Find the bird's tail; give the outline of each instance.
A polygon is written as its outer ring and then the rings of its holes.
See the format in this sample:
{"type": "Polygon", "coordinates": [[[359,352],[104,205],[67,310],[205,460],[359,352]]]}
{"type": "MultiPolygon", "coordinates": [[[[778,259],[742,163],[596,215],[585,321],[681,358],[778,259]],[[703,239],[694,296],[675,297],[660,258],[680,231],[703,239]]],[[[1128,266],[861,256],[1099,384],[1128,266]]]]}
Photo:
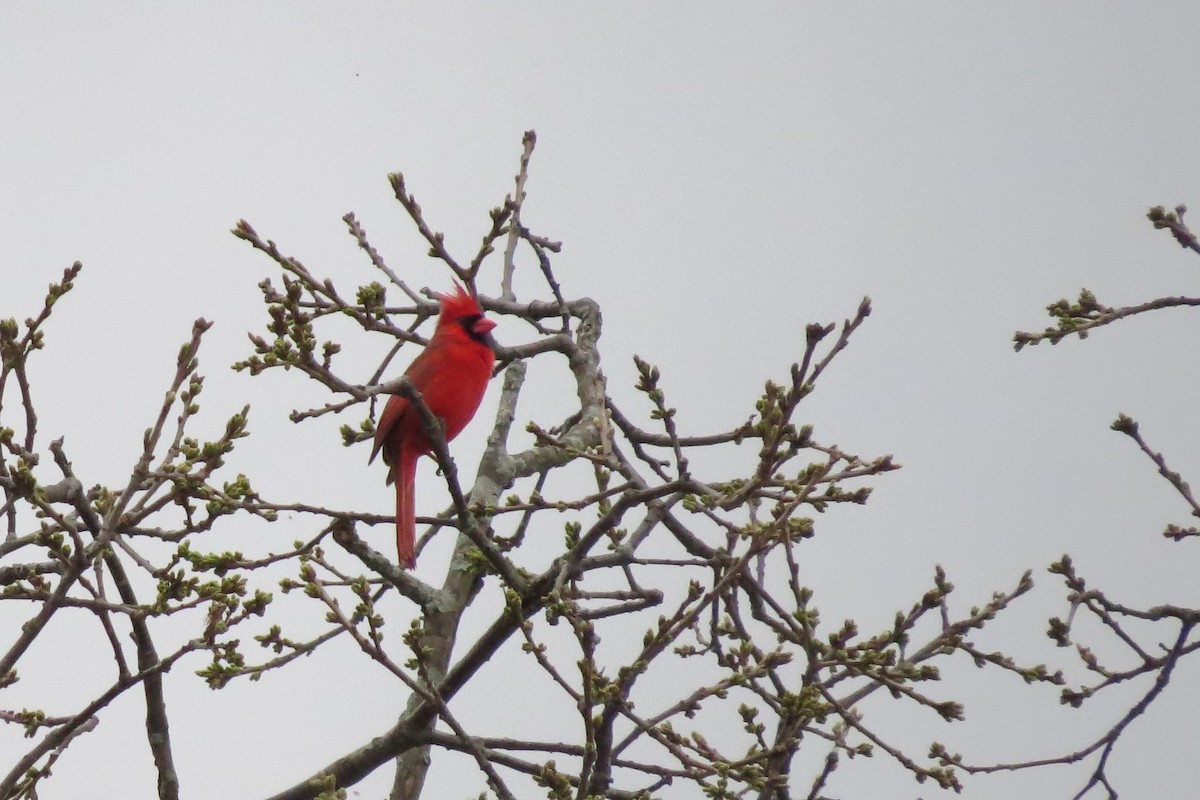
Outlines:
{"type": "Polygon", "coordinates": [[[401,453],[395,482],[396,496],[396,522],[398,561],[401,567],[411,569],[415,567],[415,480],[416,458],[401,453]]]}

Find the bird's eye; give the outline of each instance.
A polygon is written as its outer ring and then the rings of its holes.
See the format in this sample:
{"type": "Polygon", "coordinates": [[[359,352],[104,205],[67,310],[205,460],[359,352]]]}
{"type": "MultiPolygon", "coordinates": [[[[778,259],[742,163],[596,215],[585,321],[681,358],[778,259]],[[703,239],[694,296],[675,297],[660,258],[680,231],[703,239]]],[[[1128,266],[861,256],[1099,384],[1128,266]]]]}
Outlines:
{"type": "Polygon", "coordinates": [[[477,327],[478,323],[484,318],[479,314],[472,314],[459,319],[459,323],[467,335],[471,338],[477,341],[481,341],[481,334],[477,327]]]}
{"type": "Polygon", "coordinates": [[[488,337],[489,332],[495,327],[495,323],[481,314],[473,314],[460,318],[458,321],[466,334],[472,339],[483,344],[489,344],[488,337]]]}

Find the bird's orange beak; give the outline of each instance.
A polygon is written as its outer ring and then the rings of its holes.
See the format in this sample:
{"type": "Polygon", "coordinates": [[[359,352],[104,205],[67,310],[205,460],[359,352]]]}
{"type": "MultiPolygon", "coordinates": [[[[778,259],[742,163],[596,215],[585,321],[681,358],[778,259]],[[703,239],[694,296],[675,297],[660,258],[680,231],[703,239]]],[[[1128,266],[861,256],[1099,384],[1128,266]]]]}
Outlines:
{"type": "Polygon", "coordinates": [[[482,317],[472,324],[472,332],[478,336],[484,336],[494,329],[497,326],[495,322],[485,317],[482,317]]]}

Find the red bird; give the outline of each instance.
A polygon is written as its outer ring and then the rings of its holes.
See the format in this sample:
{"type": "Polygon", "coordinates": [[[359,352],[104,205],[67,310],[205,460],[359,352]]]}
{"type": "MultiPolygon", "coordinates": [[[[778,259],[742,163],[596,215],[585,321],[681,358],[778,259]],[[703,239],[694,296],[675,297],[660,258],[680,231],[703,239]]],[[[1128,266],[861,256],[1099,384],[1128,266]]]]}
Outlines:
{"type": "MultiPolygon", "coordinates": [[[[440,313],[434,333],[427,346],[414,360],[405,372],[431,412],[441,420],[446,442],[456,437],[475,414],[490,378],[494,360],[490,334],[496,323],[486,318],[476,298],[456,283],[454,294],[439,294],[440,313]]],[[[420,412],[404,396],[392,395],[377,425],[370,462],[382,448],[384,462],[390,467],[387,482],[395,482],[398,559],[402,567],[415,567],[415,528],[414,483],[417,458],[433,451],[424,430],[420,412]]]]}

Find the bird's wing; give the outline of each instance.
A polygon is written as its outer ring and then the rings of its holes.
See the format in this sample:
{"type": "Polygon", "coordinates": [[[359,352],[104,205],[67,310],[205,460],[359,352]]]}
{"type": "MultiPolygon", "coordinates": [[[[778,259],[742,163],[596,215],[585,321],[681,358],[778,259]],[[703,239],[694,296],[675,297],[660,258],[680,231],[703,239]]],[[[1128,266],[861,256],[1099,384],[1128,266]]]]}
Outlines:
{"type": "Polygon", "coordinates": [[[368,463],[372,462],[382,449],[385,463],[391,465],[393,461],[393,455],[385,446],[393,430],[404,416],[410,404],[407,398],[397,395],[392,395],[388,401],[377,425],[371,454],[368,463]]]}

